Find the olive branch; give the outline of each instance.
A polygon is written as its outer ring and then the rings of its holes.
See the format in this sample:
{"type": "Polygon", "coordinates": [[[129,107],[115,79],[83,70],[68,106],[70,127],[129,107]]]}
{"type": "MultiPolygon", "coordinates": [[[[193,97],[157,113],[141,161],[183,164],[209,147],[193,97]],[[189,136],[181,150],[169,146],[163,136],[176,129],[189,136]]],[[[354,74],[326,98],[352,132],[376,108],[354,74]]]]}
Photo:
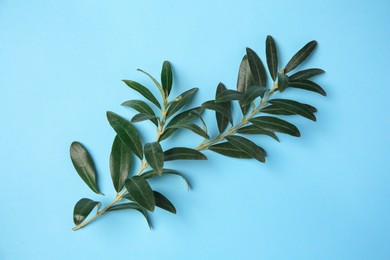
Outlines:
{"type": "MultiPolygon", "coordinates": [[[[325,72],[317,68],[306,69],[290,74],[312,54],[317,44],[316,40],[309,42],[294,55],[287,64],[279,70],[277,48],[274,40],[271,36],[267,36],[265,48],[268,71],[272,80],[272,84],[267,83],[268,76],[264,65],[256,52],[248,47],[240,65],[236,90],[227,89],[222,82],[217,86],[215,99],[205,102],[200,106],[182,111],[199,89],[193,88],[184,92],[175,98],[169,100],[173,82],[172,68],[168,60],[163,63],[160,82],[143,70],[138,70],[150,78],[161,94],[161,102],[144,86],[133,80],[123,80],[126,85],[141,94],[147,101],[137,100],[129,100],[121,104],[139,112],[130,121],[112,112],[107,112],[107,118],[116,135],[114,139],[110,156],[110,169],[113,185],[117,193],[114,199],[103,208],[101,203],[84,197],[75,204],[73,216],[75,226],[73,230],[80,229],[99,217],[111,211],[128,209],[139,211],[145,218],[151,228],[149,213],[158,207],[175,214],[176,210],[172,202],[159,192],[152,189],[148,179],[157,178],[166,175],[175,175],[181,177],[190,189],[190,184],[184,175],[176,170],[164,168],[165,161],[182,160],[206,160],[207,158],[202,152],[208,150],[226,156],[236,158],[255,159],[264,163],[267,152],[244,135],[266,135],[278,141],[277,133],[300,137],[300,132],[296,126],[276,116],[298,115],[314,121],[317,109],[313,106],[289,99],[273,98],[274,95],[280,95],[288,88],[308,90],[326,96],[326,92],[317,84],[309,79],[325,72]],[[176,147],[164,151],[161,142],[169,138],[178,131],[186,129],[204,138],[196,148],[176,147]],[[147,120],[156,126],[156,141],[143,143],[135,124],[147,120]],[[206,109],[214,111],[219,132],[217,136],[211,138],[202,114],[206,109]],[[237,101],[242,113],[240,123],[234,124],[232,111],[232,102],[237,101]],[[136,172],[133,166],[136,159],[140,160],[140,168],[136,172]],[[95,207],[98,213],[87,218],[95,207]]],[[[78,174],[91,190],[98,194],[101,194],[97,184],[97,175],[93,160],[84,146],[78,142],[73,142],[70,147],[71,160],[78,174]]]]}

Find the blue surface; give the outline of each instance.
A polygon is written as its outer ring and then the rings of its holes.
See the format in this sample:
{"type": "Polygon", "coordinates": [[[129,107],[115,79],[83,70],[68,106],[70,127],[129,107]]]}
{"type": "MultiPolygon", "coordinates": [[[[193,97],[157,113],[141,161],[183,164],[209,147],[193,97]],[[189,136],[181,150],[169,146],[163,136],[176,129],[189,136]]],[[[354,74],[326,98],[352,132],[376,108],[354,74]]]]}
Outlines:
{"type": "MultiPolygon", "coordinates": [[[[197,1],[108,1],[30,1],[0,0],[0,171],[1,175],[0,188],[0,259],[390,259],[390,172],[388,147],[390,143],[388,64],[390,57],[390,1],[210,1],[206,4],[197,1]],[[116,212],[102,218],[81,231],[71,232],[73,206],[79,198],[88,197],[108,203],[114,195],[108,170],[108,158],[114,133],[106,121],[105,110],[111,110],[129,118],[133,112],[119,106],[121,102],[138,96],[128,89],[120,80],[133,79],[152,87],[149,80],[135,70],[140,67],[159,77],[162,61],[168,58],[173,64],[176,78],[173,96],[195,85],[201,89],[194,105],[213,97],[216,85],[222,80],[229,88],[234,88],[239,64],[247,46],[253,48],[264,58],[264,42],[267,34],[273,35],[279,46],[281,58],[285,64],[293,53],[311,39],[319,40],[318,50],[306,65],[323,67],[327,73],[317,79],[329,93],[327,98],[301,91],[286,92],[286,96],[313,104],[319,108],[317,124],[303,119],[292,119],[302,131],[302,139],[282,135],[280,144],[269,139],[258,139],[269,152],[268,163],[261,165],[254,161],[234,160],[208,153],[210,161],[170,163],[170,167],[185,170],[193,185],[193,191],[188,192],[180,179],[170,178],[152,183],[175,203],[179,213],[175,216],[158,209],[153,215],[154,231],[149,231],[143,218],[135,212],[116,212]],[[93,154],[100,176],[99,184],[106,197],[95,196],[77,176],[69,160],[69,145],[74,139],[83,142],[93,154]]],[[[180,143],[194,145],[201,140],[183,132],[164,147],[180,143]]],[[[146,123],[142,123],[144,137],[154,139],[155,131],[146,123]]],[[[214,116],[210,114],[207,118],[211,123],[214,116]]]]}

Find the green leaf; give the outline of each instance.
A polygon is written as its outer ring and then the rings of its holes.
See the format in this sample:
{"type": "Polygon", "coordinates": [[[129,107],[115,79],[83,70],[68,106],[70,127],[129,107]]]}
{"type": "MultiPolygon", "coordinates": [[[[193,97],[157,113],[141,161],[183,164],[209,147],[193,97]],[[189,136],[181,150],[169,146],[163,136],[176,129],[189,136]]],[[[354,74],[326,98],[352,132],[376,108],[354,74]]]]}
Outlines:
{"type": "Polygon", "coordinates": [[[281,92],[283,92],[288,86],[289,81],[289,77],[287,75],[279,73],[278,76],[278,90],[281,92]]]}
{"type": "Polygon", "coordinates": [[[246,48],[246,49],[249,65],[254,82],[255,85],[260,87],[264,89],[266,89],[267,84],[267,78],[265,68],[261,60],[258,56],[252,49],[248,48],[246,48]]]}
{"type": "Polygon", "coordinates": [[[140,93],[143,96],[154,104],[159,108],[161,109],[161,106],[157,99],[155,97],[147,88],[136,82],[131,80],[123,80],[123,81],[126,85],[140,93]]]}
{"type": "Polygon", "coordinates": [[[159,141],[163,141],[169,137],[179,129],[180,128],[174,128],[171,126],[192,122],[198,117],[192,112],[196,111],[200,112],[204,109],[198,108],[192,108],[194,109],[187,110],[178,114],[169,121],[162,135],[160,136],[159,141]]]}
{"type": "Polygon", "coordinates": [[[193,88],[189,90],[184,92],[175,99],[174,100],[169,106],[166,117],[168,118],[178,111],[179,110],[189,102],[197,91],[199,89],[197,88],[193,88]]]}
{"type": "Polygon", "coordinates": [[[192,123],[186,122],[187,123],[179,124],[181,123],[165,128],[168,129],[176,128],[179,129],[187,129],[207,139],[210,139],[209,135],[201,128],[199,126],[192,123]]]}
{"type": "Polygon", "coordinates": [[[249,134],[247,135],[258,134],[267,135],[279,142],[279,139],[274,132],[269,131],[261,128],[255,125],[249,125],[238,129],[237,132],[237,133],[242,134],[249,134]]]}
{"type": "Polygon", "coordinates": [[[130,122],[118,115],[114,113],[109,111],[108,113],[107,111],[107,118],[110,124],[115,131],[119,137],[136,155],[138,157],[142,160],[143,158],[143,154],[142,143],[138,133],[136,129],[130,122]]]}
{"type": "Polygon", "coordinates": [[[148,115],[153,116],[155,117],[150,119],[157,127],[158,123],[158,122],[156,118],[155,118],[156,116],[153,110],[146,102],[139,100],[129,100],[127,101],[122,103],[121,105],[123,106],[130,107],[134,109],[143,114],[147,114],[148,115]]]}
{"type": "MultiPolygon", "coordinates": [[[[154,123],[152,120],[156,120],[157,118],[157,116],[149,115],[150,114],[138,113],[140,114],[136,114],[131,120],[131,123],[135,123],[144,121],[149,120],[150,120],[154,123]]],[[[156,124],[155,124],[156,126],[158,125],[156,124]]]]}
{"type": "MultiPolygon", "coordinates": [[[[223,133],[224,131],[227,127],[229,123],[229,120],[222,114],[216,111],[216,115],[217,125],[220,133],[223,133]]],[[[222,92],[226,91],[226,88],[224,84],[223,83],[219,83],[217,87],[216,94],[216,99],[222,92]]],[[[231,115],[231,102],[229,101],[225,102],[221,102],[220,104],[224,106],[227,112],[228,110],[231,115]]]]}
{"type": "Polygon", "coordinates": [[[265,162],[266,153],[264,149],[258,146],[250,140],[240,136],[228,136],[224,138],[232,145],[253,158],[261,162],[265,162]]]}
{"type": "Polygon", "coordinates": [[[251,156],[243,152],[239,149],[228,142],[224,142],[222,143],[216,144],[208,147],[208,149],[212,151],[220,154],[226,156],[235,158],[248,159],[252,158],[251,156]]]}
{"type": "Polygon", "coordinates": [[[298,80],[303,80],[308,79],[315,76],[319,75],[325,72],[324,70],[316,68],[311,68],[313,69],[308,69],[300,71],[294,74],[289,77],[291,81],[298,80]]]}
{"type": "Polygon", "coordinates": [[[216,96],[216,101],[217,103],[224,102],[228,102],[234,100],[240,100],[243,98],[243,94],[240,92],[232,90],[226,89],[225,90],[218,92],[216,96]]]}
{"type": "Polygon", "coordinates": [[[308,43],[295,54],[290,60],[287,64],[284,69],[284,72],[287,73],[291,71],[297,67],[304,61],[308,58],[315,48],[317,44],[317,42],[315,41],[311,41],[308,43]]]}
{"type": "Polygon", "coordinates": [[[139,212],[144,216],[147,221],[149,228],[152,229],[152,227],[151,222],[146,210],[144,209],[136,203],[131,202],[127,203],[117,204],[110,207],[107,211],[115,211],[119,210],[130,209],[135,210],[139,212]]]}
{"type": "Polygon", "coordinates": [[[163,171],[164,159],[164,154],[160,144],[157,142],[154,142],[150,143],[146,143],[144,147],[145,157],[150,166],[160,175],[161,175],[163,171]]]}
{"type": "Polygon", "coordinates": [[[260,112],[268,114],[279,115],[294,115],[294,113],[293,113],[275,105],[270,105],[266,107],[265,107],[260,110],[260,112]]]}
{"type": "Polygon", "coordinates": [[[76,204],[74,208],[73,219],[75,224],[78,225],[82,223],[96,206],[98,207],[98,211],[100,209],[101,205],[101,203],[96,201],[91,200],[87,198],[82,198],[84,199],[80,199],[76,204]]]}
{"type": "Polygon", "coordinates": [[[275,117],[265,116],[258,116],[260,117],[253,118],[249,121],[255,125],[266,130],[268,130],[274,132],[278,132],[288,134],[293,136],[300,137],[300,133],[298,129],[292,124],[284,120],[275,117]]]}
{"type": "Polygon", "coordinates": [[[314,114],[307,108],[305,104],[300,103],[296,101],[285,99],[272,99],[267,102],[281,108],[294,114],[300,115],[313,121],[316,121],[316,118],[314,114]]]}
{"type": "Polygon", "coordinates": [[[277,81],[276,80],[278,73],[278,59],[276,45],[272,36],[268,35],[266,39],[266,56],[268,68],[273,81],[277,81]]]}
{"type": "Polygon", "coordinates": [[[153,192],[150,186],[146,180],[143,177],[139,176],[134,176],[126,180],[125,185],[128,192],[132,199],[145,209],[153,212],[155,207],[155,201],[153,192]]]}
{"type": "Polygon", "coordinates": [[[169,61],[164,61],[162,68],[161,75],[161,79],[162,87],[167,94],[168,97],[171,91],[173,80],[173,75],[171,66],[169,61]]]}
{"type": "Polygon", "coordinates": [[[156,191],[153,191],[155,198],[156,206],[161,208],[165,210],[174,214],[176,214],[176,210],[174,206],[165,196],[160,193],[156,191]]]}
{"type": "Polygon", "coordinates": [[[190,184],[189,182],[183,174],[175,170],[169,169],[163,169],[163,171],[162,175],[157,174],[155,170],[151,170],[144,173],[141,176],[145,178],[146,179],[157,177],[164,175],[176,175],[181,177],[185,183],[189,191],[191,188],[190,184]]]}
{"type": "Polygon", "coordinates": [[[176,148],[172,148],[164,152],[164,161],[179,160],[207,160],[207,158],[205,155],[198,151],[190,148],[178,147],[176,148]]]}
{"type": "Polygon", "coordinates": [[[214,99],[210,101],[205,102],[200,106],[205,109],[213,110],[220,113],[222,115],[227,118],[230,123],[233,124],[233,120],[232,115],[230,109],[227,109],[227,107],[220,103],[215,103],[214,99]]]}
{"type": "Polygon", "coordinates": [[[81,143],[77,142],[72,142],[70,149],[70,154],[71,160],[77,172],[82,179],[88,186],[91,190],[98,194],[100,194],[97,184],[97,180],[96,171],[93,160],[90,155],[86,149],[81,143]]]}
{"type": "Polygon", "coordinates": [[[289,83],[289,87],[295,88],[302,89],[318,93],[324,96],[326,96],[327,95],[323,88],[314,82],[309,80],[296,80],[294,81],[290,81],[289,83]]]}
{"type": "Polygon", "coordinates": [[[116,136],[113,143],[111,152],[110,157],[110,171],[114,187],[117,192],[120,192],[123,188],[126,180],[130,172],[132,161],[132,155],[131,151],[127,145],[123,143],[123,141],[117,136],[116,136]]]}
{"type": "Polygon", "coordinates": [[[316,113],[318,110],[314,107],[308,104],[304,104],[308,110],[312,113],[316,113]]]}
{"type": "Polygon", "coordinates": [[[139,71],[143,73],[149,77],[153,82],[160,92],[163,98],[164,96],[165,98],[165,93],[162,87],[158,81],[151,75],[145,71],[141,69],[136,69],[139,71]]]}
{"type": "MultiPolygon", "coordinates": [[[[242,93],[246,92],[247,87],[255,85],[254,84],[252,74],[250,70],[248,59],[246,55],[245,55],[242,60],[240,66],[238,75],[237,86],[237,90],[242,93]]],[[[242,101],[239,101],[241,110],[244,115],[246,114],[249,108],[249,104],[244,106],[242,105],[242,101]]]]}
{"type": "Polygon", "coordinates": [[[257,87],[258,86],[251,86],[249,87],[248,87],[246,92],[242,100],[242,104],[243,106],[250,105],[250,103],[258,97],[264,97],[264,95],[266,91],[266,89],[257,87]]]}

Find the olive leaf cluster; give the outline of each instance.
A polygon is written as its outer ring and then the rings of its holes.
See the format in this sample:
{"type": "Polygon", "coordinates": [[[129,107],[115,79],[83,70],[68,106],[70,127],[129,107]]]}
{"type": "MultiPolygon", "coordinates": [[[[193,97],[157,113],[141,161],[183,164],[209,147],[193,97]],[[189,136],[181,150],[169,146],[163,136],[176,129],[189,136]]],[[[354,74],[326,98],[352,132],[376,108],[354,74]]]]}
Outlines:
{"type": "MultiPolygon", "coordinates": [[[[191,108],[186,107],[199,89],[195,88],[186,91],[172,99],[170,95],[173,84],[173,76],[171,64],[167,61],[163,63],[160,82],[143,70],[138,70],[150,78],[162,96],[157,98],[148,88],[133,80],[122,80],[126,85],[142,95],[146,100],[133,99],[123,102],[123,106],[134,109],[138,113],[129,120],[113,112],[107,112],[107,118],[116,135],[113,141],[109,162],[112,181],[116,194],[112,202],[102,209],[101,203],[84,197],[75,204],[73,216],[75,226],[73,231],[83,227],[98,217],[111,211],[122,210],[134,210],[140,212],[151,226],[149,214],[158,207],[174,214],[176,210],[172,202],[164,195],[153,189],[149,182],[153,178],[159,178],[165,175],[175,175],[181,177],[190,190],[190,184],[181,172],[165,167],[165,162],[177,160],[207,160],[206,155],[202,151],[208,150],[228,157],[250,159],[254,159],[264,163],[267,155],[266,150],[250,139],[250,135],[265,135],[279,141],[277,134],[285,134],[297,137],[301,135],[296,126],[279,117],[297,115],[316,122],[317,108],[295,100],[273,97],[277,94],[281,96],[286,89],[302,89],[326,96],[326,92],[316,83],[310,79],[323,73],[322,69],[314,68],[295,71],[313,52],[317,44],[316,40],[309,42],[294,55],[285,66],[280,66],[276,44],[272,36],[267,36],[265,47],[266,53],[266,67],[254,50],[247,48],[239,68],[236,90],[226,88],[223,83],[219,83],[216,89],[215,99],[204,102],[200,106],[191,108]],[[163,148],[162,142],[181,130],[186,130],[203,137],[203,141],[195,148],[185,147],[174,147],[167,150],[163,148]],[[135,124],[142,121],[148,121],[156,127],[156,141],[143,141],[135,124]],[[201,114],[208,110],[214,112],[219,134],[211,137],[201,114]],[[232,108],[237,105],[242,113],[240,120],[233,120],[232,108]],[[135,160],[139,160],[140,169],[135,169],[135,160]],[[87,218],[96,207],[96,214],[87,218]]],[[[93,192],[102,194],[97,184],[97,174],[92,158],[84,146],[79,142],[73,142],[70,147],[71,160],[78,174],[93,192]]]]}

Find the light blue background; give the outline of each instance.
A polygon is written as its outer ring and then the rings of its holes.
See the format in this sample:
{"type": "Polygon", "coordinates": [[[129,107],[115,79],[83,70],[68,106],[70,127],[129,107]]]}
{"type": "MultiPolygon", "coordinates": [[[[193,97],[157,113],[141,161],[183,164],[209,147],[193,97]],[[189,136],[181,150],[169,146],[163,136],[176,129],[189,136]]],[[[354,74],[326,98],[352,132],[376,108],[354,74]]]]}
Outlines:
{"type": "MultiPolygon", "coordinates": [[[[390,129],[389,114],[390,88],[388,79],[390,54],[390,4],[389,0],[377,1],[202,1],[54,1],[30,1],[0,0],[0,192],[0,259],[390,259],[390,172],[389,161],[390,129]],[[108,158],[114,133],[106,121],[105,111],[111,110],[129,118],[134,112],[119,106],[121,102],[138,96],[122,83],[121,78],[133,79],[152,87],[149,80],[135,70],[140,67],[159,77],[161,64],[166,58],[172,62],[176,78],[173,95],[195,86],[201,88],[193,106],[213,97],[216,85],[221,81],[231,88],[235,87],[238,66],[247,46],[254,48],[264,60],[264,44],[267,34],[274,35],[283,63],[309,40],[316,39],[319,43],[318,49],[307,65],[324,68],[328,73],[316,79],[328,92],[328,98],[301,91],[289,91],[285,96],[316,105],[319,110],[317,123],[295,117],[292,121],[301,128],[302,138],[281,136],[281,144],[266,138],[258,139],[269,152],[268,163],[261,165],[254,161],[229,159],[208,152],[209,161],[171,163],[170,167],[185,171],[193,184],[193,191],[188,192],[180,179],[168,177],[153,184],[173,201],[179,212],[175,216],[158,209],[153,215],[154,231],[149,231],[143,218],[135,212],[115,212],[100,219],[81,231],[71,232],[73,206],[81,197],[88,197],[108,203],[114,195],[108,170],[108,158]],[[93,195],[75,173],[69,158],[69,145],[74,139],[83,142],[93,154],[100,175],[99,184],[106,197],[93,195]]],[[[201,140],[184,131],[164,147],[184,142],[192,146],[201,140]]],[[[147,123],[142,123],[144,137],[155,138],[155,133],[147,123]]],[[[208,121],[213,123],[213,115],[209,113],[208,121]]]]}

